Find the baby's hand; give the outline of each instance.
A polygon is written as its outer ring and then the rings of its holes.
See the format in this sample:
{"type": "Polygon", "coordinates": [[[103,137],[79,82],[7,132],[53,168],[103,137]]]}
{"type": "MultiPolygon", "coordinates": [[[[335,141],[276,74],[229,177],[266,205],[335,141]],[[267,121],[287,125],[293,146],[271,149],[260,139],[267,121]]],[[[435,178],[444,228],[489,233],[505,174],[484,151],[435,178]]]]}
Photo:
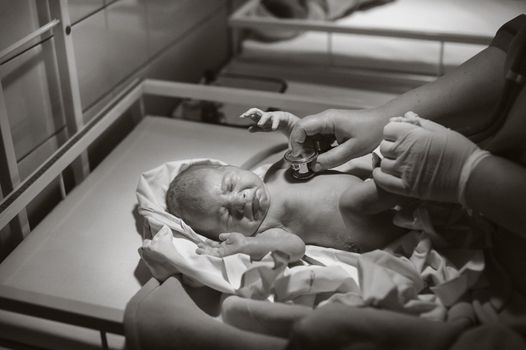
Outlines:
{"type": "Polygon", "coordinates": [[[399,116],[390,118],[391,123],[392,122],[403,122],[413,124],[419,126],[421,125],[421,118],[415,113],[411,111],[404,113],[404,116],[399,116]]]}
{"type": "Polygon", "coordinates": [[[288,136],[290,133],[294,125],[299,119],[298,117],[290,113],[282,111],[266,112],[256,108],[251,108],[240,116],[240,118],[250,118],[256,124],[249,127],[249,132],[259,132],[261,131],[266,132],[279,130],[283,132],[288,136]]]}
{"type": "Polygon", "coordinates": [[[195,253],[199,254],[206,254],[218,257],[223,257],[234,254],[243,252],[243,248],[245,247],[247,238],[241,233],[231,232],[233,233],[221,233],[219,236],[220,242],[210,240],[205,243],[199,243],[195,253]]]}

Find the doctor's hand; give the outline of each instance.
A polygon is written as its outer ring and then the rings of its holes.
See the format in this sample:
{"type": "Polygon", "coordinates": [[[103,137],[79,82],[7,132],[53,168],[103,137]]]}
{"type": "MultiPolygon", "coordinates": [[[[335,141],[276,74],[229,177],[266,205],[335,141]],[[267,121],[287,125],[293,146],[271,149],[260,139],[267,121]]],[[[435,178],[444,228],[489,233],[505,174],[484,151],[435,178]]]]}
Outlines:
{"type": "Polygon", "coordinates": [[[326,170],[342,164],[352,159],[370,152],[378,145],[381,140],[383,126],[385,125],[386,119],[371,110],[360,110],[358,111],[330,109],[315,115],[311,115],[299,120],[294,126],[290,136],[289,142],[294,154],[304,154],[307,149],[313,149],[312,143],[314,138],[321,135],[337,140],[338,146],[318,155],[317,161],[313,168],[316,171],[326,170]]]}
{"type": "Polygon", "coordinates": [[[204,243],[199,243],[195,253],[200,254],[205,254],[218,257],[223,257],[231,255],[238,253],[242,253],[246,245],[246,241],[247,237],[240,233],[232,232],[230,233],[220,233],[219,238],[220,242],[208,240],[204,243]]]}
{"type": "Polygon", "coordinates": [[[464,204],[464,190],[471,172],[479,162],[490,153],[480,150],[477,145],[459,133],[431,121],[420,118],[413,112],[407,112],[404,117],[393,118],[384,128],[384,139],[380,145],[380,150],[385,158],[381,162],[381,166],[373,171],[373,176],[377,185],[390,192],[420,199],[447,202],[459,202],[464,204]]]}

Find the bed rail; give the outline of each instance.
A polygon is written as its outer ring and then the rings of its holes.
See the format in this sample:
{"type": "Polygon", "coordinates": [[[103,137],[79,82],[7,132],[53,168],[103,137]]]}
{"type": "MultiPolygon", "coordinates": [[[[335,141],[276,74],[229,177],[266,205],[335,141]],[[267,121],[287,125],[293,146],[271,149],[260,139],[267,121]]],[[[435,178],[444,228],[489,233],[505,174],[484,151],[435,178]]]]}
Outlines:
{"type": "Polygon", "coordinates": [[[4,227],[21,211],[47,186],[58,177],[59,177],[63,170],[77,159],[98,136],[99,136],[130,107],[133,103],[137,101],[141,95],[142,85],[137,81],[133,81],[121,94],[116,97],[109,103],[110,109],[106,108],[103,110],[104,114],[101,113],[95,117],[67,141],[56,151],[38,168],[20,184],[7,196],[0,203],[0,229],[4,227]]]}
{"type": "MultiPolygon", "coordinates": [[[[37,40],[43,41],[42,36],[47,33],[53,36],[57,63],[57,75],[60,79],[59,87],[62,95],[62,109],[67,127],[67,130],[71,135],[83,127],[83,118],[73,44],[71,36],[71,25],[67,0],[48,0],[51,21],[18,40],[0,52],[0,67],[21,51],[25,50],[29,45],[37,40]]],[[[0,81],[0,162],[4,165],[0,170],[0,181],[3,191],[10,192],[20,185],[20,175],[8,118],[7,108],[4,100],[2,84],[0,81]]],[[[83,152],[75,161],[71,163],[75,182],[80,183],[89,172],[87,153],[83,152]]],[[[12,224],[13,231],[22,239],[30,232],[26,210],[21,210],[12,224]]],[[[57,175],[63,188],[62,173],[57,175]]],[[[38,6],[45,6],[44,2],[36,4],[38,6]]]]}
{"type": "Polygon", "coordinates": [[[315,31],[328,33],[328,42],[327,47],[329,55],[332,55],[332,33],[350,34],[380,37],[421,40],[438,42],[440,46],[439,55],[437,62],[437,75],[443,74],[444,70],[444,47],[446,43],[456,43],[480,45],[488,45],[491,41],[492,37],[484,35],[470,34],[462,34],[444,31],[438,32],[429,31],[425,32],[410,30],[372,28],[374,27],[343,26],[339,24],[327,21],[315,20],[291,19],[279,19],[267,17],[260,17],[253,15],[255,8],[260,5],[261,0],[250,0],[233,13],[229,19],[229,25],[233,30],[232,36],[233,52],[238,54],[241,37],[239,31],[245,29],[277,29],[303,31],[315,31]]]}
{"type": "Polygon", "coordinates": [[[124,312],[118,309],[96,305],[38,293],[7,286],[0,285],[0,309],[4,310],[70,324],[106,332],[124,335],[124,329],[122,324],[124,312]]]}
{"type": "Polygon", "coordinates": [[[57,19],[50,20],[51,21],[29,34],[17,41],[0,52],[0,62],[2,62],[12,54],[33,40],[50,31],[61,22],[57,19]]]}

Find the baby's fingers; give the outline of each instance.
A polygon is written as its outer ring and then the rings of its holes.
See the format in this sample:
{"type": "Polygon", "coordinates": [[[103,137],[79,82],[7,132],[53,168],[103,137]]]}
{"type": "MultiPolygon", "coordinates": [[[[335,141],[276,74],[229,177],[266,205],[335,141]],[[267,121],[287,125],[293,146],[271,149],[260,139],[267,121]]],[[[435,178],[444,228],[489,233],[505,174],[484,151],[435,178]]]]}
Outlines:
{"type": "Polygon", "coordinates": [[[148,249],[151,248],[152,241],[150,239],[147,239],[143,240],[142,248],[144,249],[148,249]]]}
{"type": "MultiPolygon", "coordinates": [[[[266,129],[268,129],[269,125],[267,124],[271,124],[273,122],[271,113],[264,113],[259,119],[259,120],[256,125],[261,128],[266,129]]],[[[278,122],[279,124],[279,119],[278,122]]]]}
{"type": "Polygon", "coordinates": [[[278,129],[281,119],[277,117],[272,119],[272,125],[271,127],[273,131],[274,129],[274,131],[278,129]]]}
{"type": "Polygon", "coordinates": [[[219,245],[220,243],[215,240],[209,239],[205,239],[205,241],[196,243],[198,246],[201,245],[215,247],[219,245]]]}
{"type": "Polygon", "coordinates": [[[196,254],[201,255],[208,255],[218,257],[222,257],[223,255],[223,249],[221,248],[205,247],[203,248],[198,248],[195,250],[196,254]]]}
{"type": "Polygon", "coordinates": [[[262,131],[266,131],[261,128],[255,125],[250,125],[252,126],[249,126],[248,130],[250,133],[254,133],[262,131]]]}
{"type": "Polygon", "coordinates": [[[203,243],[198,243],[197,246],[198,248],[205,249],[208,247],[214,247],[214,245],[203,243]]]}
{"type": "Polygon", "coordinates": [[[257,108],[252,108],[240,115],[240,118],[246,119],[244,118],[249,118],[255,122],[257,122],[264,113],[264,112],[257,108]]]}
{"type": "Polygon", "coordinates": [[[219,239],[224,242],[229,243],[229,239],[231,235],[230,233],[222,233],[219,235],[219,239]]]}

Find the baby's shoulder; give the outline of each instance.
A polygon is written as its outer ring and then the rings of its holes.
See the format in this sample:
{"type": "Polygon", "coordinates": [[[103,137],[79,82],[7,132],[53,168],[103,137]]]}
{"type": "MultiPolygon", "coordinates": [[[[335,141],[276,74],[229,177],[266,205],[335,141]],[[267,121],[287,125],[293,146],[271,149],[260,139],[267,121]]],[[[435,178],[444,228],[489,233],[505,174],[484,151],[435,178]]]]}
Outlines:
{"type": "Polygon", "coordinates": [[[267,223],[261,226],[253,236],[255,236],[266,233],[272,232],[277,233],[282,232],[286,233],[290,233],[290,230],[285,226],[281,223],[277,222],[270,222],[272,223],[267,223]]]}
{"type": "Polygon", "coordinates": [[[264,182],[269,182],[273,180],[275,180],[276,176],[278,176],[284,171],[288,168],[287,163],[282,159],[271,165],[265,174],[264,178],[264,182]]]}

